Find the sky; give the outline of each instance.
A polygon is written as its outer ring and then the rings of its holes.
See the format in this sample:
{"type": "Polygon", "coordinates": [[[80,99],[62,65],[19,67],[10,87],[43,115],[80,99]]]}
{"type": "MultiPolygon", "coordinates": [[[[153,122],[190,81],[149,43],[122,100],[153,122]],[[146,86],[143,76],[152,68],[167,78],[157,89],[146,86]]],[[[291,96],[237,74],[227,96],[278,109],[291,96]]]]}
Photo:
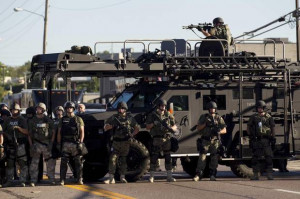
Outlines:
{"type": "MultiPolygon", "coordinates": [[[[53,53],[63,52],[69,49],[74,45],[82,46],[86,45],[94,47],[95,42],[104,41],[123,41],[129,39],[197,39],[198,37],[190,30],[182,29],[182,26],[207,22],[211,22],[216,17],[222,17],[231,30],[233,37],[237,37],[245,32],[248,32],[264,25],[294,10],[295,10],[295,0],[175,0],[58,0],[49,0],[46,53],[53,53]]],[[[43,34],[43,28],[44,24],[43,17],[45,13],[45,0],[0,0],[0,62],[8,66],[19,66],[32,59],[33,55],[42,54],[43,34]],[[12,11],[16,6],[37,13],[38,15],[24,11],[16,12],[12,11]]],[[[271,37],[288,37],[290,41],[295,42],[296,38],[295,22],[281,27],[270,32],[257,37],[261,39],[271,37]]],[[[103,45],[97,49],[100,51],[108,50],[110,51],[119,52],[116,47],[103,45]]]]}

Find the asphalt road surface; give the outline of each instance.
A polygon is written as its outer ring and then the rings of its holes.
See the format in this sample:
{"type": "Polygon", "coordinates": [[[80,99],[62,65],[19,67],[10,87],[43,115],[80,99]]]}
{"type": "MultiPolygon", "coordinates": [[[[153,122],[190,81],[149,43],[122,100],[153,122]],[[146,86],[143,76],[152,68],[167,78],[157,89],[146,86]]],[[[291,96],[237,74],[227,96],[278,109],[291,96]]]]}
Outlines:
{"type": "MultiPolygon", "coordinates": [[[[191,177],[181,170],[183,169],[180,166],[174,174],[178,182],[170,183],[166,182],[166,176],[165,172],[157,172],[154,184],[148,182],[149,175],[147,173],[140,182],[132,183],[123,184],[118,182],[113,185],[109,185],[102,183],[106,178],[101,179],[97,182],[93,183],[88,183],[84,185],[75,185],[70,177],[65,186],[49,186],[46,179],[35,187],[12,187],[0,189],[0,199],[29,199],[33,198],[54,199],[65,198],[63,199],[102,198],[149,198],[153,199],[174,198],[184,199],[195,198],[228,198],[232,199],[237,198],[257,198],[261,199],[266,198],[277,198],[284,199],[295,198],[300,199],[300,160],[288,162],[288,168],[291,172],[285,173],[274,172],[274,181],[268,181],[265,176],[262,176],[260,181],[251,181],[247,179],[238,178],[232,173],[228,167],[223,166],[219,166],[217,177],[217,181],[212,182],[205,178],[199,182],[193,182],[191,177]]],[[[59,179],[58,166],[57,168],[56,178],[59,179]]]]}

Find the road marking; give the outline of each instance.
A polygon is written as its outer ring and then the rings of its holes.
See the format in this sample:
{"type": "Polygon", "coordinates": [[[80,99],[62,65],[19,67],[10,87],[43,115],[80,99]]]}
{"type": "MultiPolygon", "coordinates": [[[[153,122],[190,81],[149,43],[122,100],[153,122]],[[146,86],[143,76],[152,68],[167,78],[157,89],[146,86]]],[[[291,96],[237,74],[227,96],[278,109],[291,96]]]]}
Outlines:
{"type": "Polygon", "coordinates": [[[92,193],[92,194],[108,198],[115,199],[135,199],[135,198],[128,196],[113,192],[102,189],[97,188],[85,185],[65,185],[65,186],[70,188],[75,189],[86,192],[92,193]]]}
{"type": "Polygon", "coordinates": [[[281,189],[273,189],[277,191],[290,193],[299,194],[300,196],[300,192],[293,191],[281,189]]]}

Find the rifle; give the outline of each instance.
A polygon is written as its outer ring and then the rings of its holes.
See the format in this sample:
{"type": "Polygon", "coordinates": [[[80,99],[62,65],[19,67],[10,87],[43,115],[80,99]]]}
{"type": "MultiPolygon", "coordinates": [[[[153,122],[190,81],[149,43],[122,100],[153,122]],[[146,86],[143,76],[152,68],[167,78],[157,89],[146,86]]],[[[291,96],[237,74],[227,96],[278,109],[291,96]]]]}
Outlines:
{"type": "Polygon", "coordinates": [[[173,134],[177,133],[167,124],[165,120],[163,120],[160,118],[159,118],[157,114],[154,114],[158,120],[159,123],[170,132],[173,134]]]}
{"type": "Polygon", "coordinates": [[[203,23],[199,23],[198,25],[193,25],[193,24],[186,26],[181,27],[184,29],[191,29],[195,28],[199,30],[202,30],[200,29],[207,31],[208,31],[213,27],[211,23],[206,23],[207,22],[203,23]]]}
{"type": "Polygon", "coordinates": [[[122,124],[118,118],[117,117],[113,118],[116,120],[118,125],[117,128],[122,131],[124,130],[127,134],[128,132],[128,134],[132,139],[133,136],[131,132],[132,128],[132,126],[130,130],[127,129],[129,128],[127,128],[123,125],[122,124]]]}

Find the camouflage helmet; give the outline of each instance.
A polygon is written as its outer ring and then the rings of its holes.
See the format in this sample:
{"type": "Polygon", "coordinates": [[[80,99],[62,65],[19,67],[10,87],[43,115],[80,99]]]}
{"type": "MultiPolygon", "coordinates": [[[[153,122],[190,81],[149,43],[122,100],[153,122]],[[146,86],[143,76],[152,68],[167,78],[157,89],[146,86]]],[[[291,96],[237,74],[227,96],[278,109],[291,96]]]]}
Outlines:
{"type": "Polygon", "coordinates": [[[11,107],[11,110],[19,110],[20,112],[20,108],[21,109],[19,104],[17,103],[13,103],[11,107]]]}
{"type": "Polygon", "coordinates": [[[212,101],[210,101],[207,105],[207,109],[217,109],[217,105],[216,102],[212,101]]]}
{"type": "Polygon", "coordinates": [[[117,106],[117,109],[119,109],[123,108],[127,110],[128,110],[128,108],[127,104],[123,101],[121,102],[119,102],[117,106]]]}
{"type": "Polygon", "coordinates": [[[36,113],[35,108],[31,106],[32,107],[28,107],[26,110],[26,114],[30,114],[35,115],[36,113]]]}
{"type": "Polygon", "coordinates": [[[7,110],[9,108],[7,104],[5,103],[1,103],[0,105],[0,109],[3,109],[3,107],[7,107],[7,110]]]}
{"type": "Polygon", "coordinates": [[[167,104],[166,100],[160,99],[159,99],[156,104],[158,105],[156,106],[161,106],[162,105],[166,106],[167,104]]]}
{"type": "Polygon", "coordinates": [[[224,24],[224,20],[220,17],[218,17],[213,20],[213,24],[215,24],[219,23],[224,24]]]}
{"type": "Polygon", "coordinates": [[[71,101],[67,101],[68,102],[65,102],[64,107],[65,108],[63,109],[72,108],[75,110],[75,103],[71,101]]]}
{"type": "Polygon", "coordinates": [[[41,103],[38,103],[36,107],[39,107],[43,109],[43,111],[46,111],[46,105],[45,104],[40,102],[41,103]]]}
{"type": "Polygon", "coordinates": [[[11,112],[9,110],[3,109],[4,110],[0,110],[1,116],[5,115],[9,117],[11,116],[11,112]]]}
{"type": "Polygon", "coordinates": [[[60,111],[64,112],[64,108],[62,106],[57,106],[55,109],[55,111],[61,110],[60,111]]]}
{"type": "Polygon", "coordinates": [[[265,108],[266,106],[266,105],[265,101],[261,100],[257,101],[256,105],[257,109],[258,107],[265,108]]]}

